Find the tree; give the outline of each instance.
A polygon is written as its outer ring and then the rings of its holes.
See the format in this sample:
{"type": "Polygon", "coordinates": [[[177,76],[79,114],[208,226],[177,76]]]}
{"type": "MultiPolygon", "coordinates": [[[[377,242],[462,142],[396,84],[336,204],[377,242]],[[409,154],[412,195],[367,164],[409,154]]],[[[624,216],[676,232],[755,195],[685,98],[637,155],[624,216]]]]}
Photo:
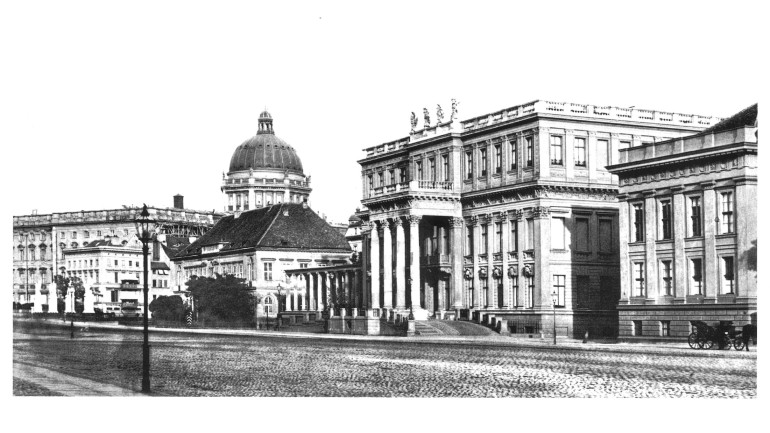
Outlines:
{"type": "Polygon", "coordinates": [[[199,318],[233,322],[243,322],[253,320],[256,303],[255,297],[251,295],[249,287],[243,279],[228,275],[223,276],[218,274],[214,278],[208,277],[194,277],[186,283],[192,295],[198,314],[199,318]]]}
{"type": "Polygon", "coordinates": [[[61,314],[65,312],[66,306],[65,300],[70,284],[70,279],[62,275],[54,275],[54,283],[56,284],[57,296],[57,311],[61,314]]]}
{"type": "Polygon", "coordinates": [[[79,277],[72,277],[70,280],[70,284],[72,287],[74,292],[75,308],[75,313],[82,314],[84,310],[84,306],[85,288],[82,281],[79,277]]]}
{"type": "Polygon", "coordinates": [[[171,296],[161,296],[157,298],[150,303],[148,308],[152,313],[154,319],[173,321],[179,322],[183,319],[185,311],[184,303],[181,297],[177,295],[171,296]]]}

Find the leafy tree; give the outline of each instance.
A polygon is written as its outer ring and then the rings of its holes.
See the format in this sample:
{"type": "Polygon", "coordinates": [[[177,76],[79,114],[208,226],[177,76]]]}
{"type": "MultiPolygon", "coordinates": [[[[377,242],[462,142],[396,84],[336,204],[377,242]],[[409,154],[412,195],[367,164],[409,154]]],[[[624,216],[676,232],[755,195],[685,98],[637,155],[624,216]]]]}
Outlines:
{"type": "Polygon", "coordinates": [[[223,276],[218,274],[214,278],[208,277],[194,277],[186,283],[192,295],[199,317],[205,319],[210,318],[216,320],[236,322],[241,322],[253,320],[256,303],[255,297],[251,295],[249,287],[243,279],[228,275],[223,276]]]}
{"type": "Polygon", "coordinates": [[[65,299],[70,286],[70,279],[62,275],[54,275],[54,283],[56,284],[57,298],[57,311],[61,314],[65,312],[66,306],[65,299]]]}
{"type": "Polygon", "coordinates": [[[185,310],[184,302],[181,297],[177,295],[171,296],[161,296],[157,298],[150,303],[148,308],[152,313],[154,318],[161,320],[175,321],[180,322],[184,318],[185,310]]]}
{"type": "Polygon", "coordinates": [[[72,277],[70,280],[70,284],[74,291],[75,308],[75,312],[79,314],[83,313],[84,309],[84,304],[85,288],[82,281],[79,277],[72,277]]]}

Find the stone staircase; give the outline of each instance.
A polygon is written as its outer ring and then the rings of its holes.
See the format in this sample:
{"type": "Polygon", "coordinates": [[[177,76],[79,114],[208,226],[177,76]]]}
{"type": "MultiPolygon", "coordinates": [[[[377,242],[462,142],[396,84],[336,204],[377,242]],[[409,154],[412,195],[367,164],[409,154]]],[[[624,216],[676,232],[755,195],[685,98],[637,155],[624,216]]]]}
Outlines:
{"type": "Polygon", "coordinates": [[[440,330],[430,325],[429,321],[415,321],[415,335],[428,336],[445,335],[440,330]]]}

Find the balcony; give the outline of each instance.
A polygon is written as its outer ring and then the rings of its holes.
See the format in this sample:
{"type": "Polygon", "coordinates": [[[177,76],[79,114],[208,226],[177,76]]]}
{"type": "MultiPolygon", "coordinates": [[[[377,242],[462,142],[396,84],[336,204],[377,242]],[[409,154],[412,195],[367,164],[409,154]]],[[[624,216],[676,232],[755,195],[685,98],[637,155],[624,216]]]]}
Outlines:
{"type": "Polygon", "coordinates": [[[446,181],[414,180],[412,181],[393,184],[372,188],[368,193],[368,198],[380,197],[398,193],[421,192],[429,192],[433,191],[450,193],[454,192],[454,182],[446,181]]]}

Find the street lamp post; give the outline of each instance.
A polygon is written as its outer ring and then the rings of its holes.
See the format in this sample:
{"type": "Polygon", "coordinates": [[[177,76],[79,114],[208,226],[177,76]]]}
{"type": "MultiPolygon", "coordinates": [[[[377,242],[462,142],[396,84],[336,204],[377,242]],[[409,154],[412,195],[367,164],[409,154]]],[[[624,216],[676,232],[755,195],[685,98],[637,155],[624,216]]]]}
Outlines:
{"type": "Polygon", "coordinates": [[[281,301],[283,290],[283,289],[280,283],[279,282],[277,289],[278,296],[277,309],[277,314],[275,330],[278,330],[279,328],[280,323],[281,319],[280,312],[281,314],[281,301]]]}
{"type": "Polygon", "coordinates": [[[145,203],[139,217],[136,221],[137,236],[142,244],[143,261],[144,267],[143,273],[144,277],[143,294],[143,299],[144,303],[143,310],[143,344],[142,349],[143,355],[142,378],[142,393],[150,393],[150,349],[148,335],[148,270],[149,243],[152,239],[151,225],[155,222],[149,218],[149,212],[145,203]]]}
{"type": "Polygon", "coordinates": [[[556,312],[556,306],[558,299],[558,293],[555,291],[552,292],[553,312],[553,344],[556,345],[556,315],[555,310],[556,312]]]}

